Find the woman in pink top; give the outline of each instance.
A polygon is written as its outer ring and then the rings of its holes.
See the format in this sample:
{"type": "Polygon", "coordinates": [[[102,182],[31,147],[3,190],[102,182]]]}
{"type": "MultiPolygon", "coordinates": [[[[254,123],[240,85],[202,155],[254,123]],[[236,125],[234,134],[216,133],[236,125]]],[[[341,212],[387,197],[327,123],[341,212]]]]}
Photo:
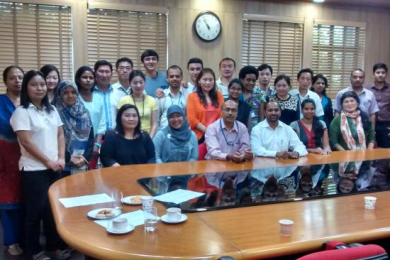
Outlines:
{"type": "Polygon", "coordinates": [[[222,105],[224,100],[223,96],[216,88],[215,79],[215,75],[212,69],[208,68],[204,68],[197,77],[197,91],[188,96],[187,105],[187,117],[190,127],[196,134],[199,144],[204,141],[204,135],[207,126],[221,117],[222,109],[222,105]]]}

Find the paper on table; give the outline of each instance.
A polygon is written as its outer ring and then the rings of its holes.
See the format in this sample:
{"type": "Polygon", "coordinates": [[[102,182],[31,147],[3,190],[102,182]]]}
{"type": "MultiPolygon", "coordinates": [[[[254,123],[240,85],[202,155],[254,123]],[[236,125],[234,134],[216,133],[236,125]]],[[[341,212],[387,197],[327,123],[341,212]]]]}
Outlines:
{"type": "Polygon", "coordinates": [[[204,193],[186,190],[179,189],[174,191],[173,191],[154,197],[154,199],[160,201],[165,202],[169,202],[177,204],[179,204],[188,200],[202,196],[204,193]]]}
{"type": "Polygon", "coordinates": [[[89,205],[101,203],[114,202],[113,198],[109,196],[105,193],[100,193],[102,194],[88,195],[75,197],[61,198],[58,200],[65,206],[63,207],[69,208],[73,207],[89,205]]]}
{"type": "MultiPolygon", "coordinates": [[[[127,218],[129,224],[135,227],[139,225],[145,224],[144,223],[144,213],[142,210],[139,210],[131,212],[123,214],[115,218],[117,218],[122,217],[127,218]]],[[[96,220],[95,223],[100,224],[98,225],[102,226],[107,229],[111,224],[111,220],[96,220]]]]}

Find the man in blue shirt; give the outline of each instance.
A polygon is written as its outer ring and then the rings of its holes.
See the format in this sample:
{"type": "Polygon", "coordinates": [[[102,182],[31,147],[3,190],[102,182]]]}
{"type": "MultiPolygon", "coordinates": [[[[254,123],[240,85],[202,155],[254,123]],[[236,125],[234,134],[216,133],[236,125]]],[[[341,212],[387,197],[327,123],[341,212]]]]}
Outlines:
{"type": "Polygon", "coordinates": [[[119,101],[127,93],[123,92],[114,90],[111,84],[112,71],[113,69],[111,63],[105,60],[100,60],[95,63],[94,67],[95,75],[95,85],[93,90],[93,94],[97,94],[101,96],[103,100],[104,107],[104,115],[106,122],[106,130],[114,129],[117,110],[117,105],[119,101]]]}
{"type": "Polygon", "coordinates": [[[147,49],[142,53],[141,57],[141,61],[145,69],[146,76],[145,85],[145,90],[147,94],[153,97],[158,97],[163,95],[163,89],[167,89],[169,85],[168,85],[166,73],[162,71],[158,71],[158,65],[159,57],[156,51],[152,49],[147,49]]]}

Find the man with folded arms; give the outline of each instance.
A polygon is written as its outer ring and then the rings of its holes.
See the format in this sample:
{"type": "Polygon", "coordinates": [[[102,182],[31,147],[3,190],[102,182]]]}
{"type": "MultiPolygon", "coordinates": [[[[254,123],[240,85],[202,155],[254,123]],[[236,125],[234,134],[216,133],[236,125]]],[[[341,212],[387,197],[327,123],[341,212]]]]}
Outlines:
{"type": "Polygon", "coordinates": [[[204,159],[213,159],[233,161],[237,163],[253,159],[253,154],[250,148],[248,130],[244,124],[236,120],[238,108],[237,103],[232,100],[228,100],[223,104],[222,111],[222,117],[211,124],[208,127],[205,134],[205,143],[207,147],[207,153],[204,159]]]}
{"type": "Polygon", "coordinates": [[[281,111],[279,104],[275,101],[270,101],[266,104],[265,113],[266,119],[259,123],[252,129],[251,136],[251,145],[255,156],[272,157],[286,159],[290,158],[295,159],[308,154],[305,146],[299,139],[297,135],[290,126],[287,125],[280,121],[281,111]]]}

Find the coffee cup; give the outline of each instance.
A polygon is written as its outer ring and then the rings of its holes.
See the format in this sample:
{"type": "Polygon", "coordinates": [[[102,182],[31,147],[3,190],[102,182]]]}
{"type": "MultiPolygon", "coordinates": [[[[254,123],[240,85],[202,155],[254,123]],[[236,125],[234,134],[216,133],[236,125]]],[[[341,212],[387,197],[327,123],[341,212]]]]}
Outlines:
{"type": "Polygon", "coordinates": [[[167,217],[169,221],[174,222],[180,221],[181,217],[181,209],[176,207],[172,207],[167,209],[167,217]]]}
{"type": "Polygon", "coordinates": [[[376,202],[377,198],[373,196],[366,196],[364,197],[365,209],[371,209],[371,210],[375,209],[376,202]]]}
{"type": "Polygon", "coordinates": [[[286,219],[281,219],[280,221],[279,219],[280,229],[280,233],[284,235],[289,235],[291,234],[294,222],[292,220],[286,219]]]}
{"type": "Polygon", "coordinates": [[[118,231],[122,231],[126,229],[128,225],[128,221],[127,218],[123,217],[118,217],[112,221],[112,227],[113,229],[118,231]]]}

